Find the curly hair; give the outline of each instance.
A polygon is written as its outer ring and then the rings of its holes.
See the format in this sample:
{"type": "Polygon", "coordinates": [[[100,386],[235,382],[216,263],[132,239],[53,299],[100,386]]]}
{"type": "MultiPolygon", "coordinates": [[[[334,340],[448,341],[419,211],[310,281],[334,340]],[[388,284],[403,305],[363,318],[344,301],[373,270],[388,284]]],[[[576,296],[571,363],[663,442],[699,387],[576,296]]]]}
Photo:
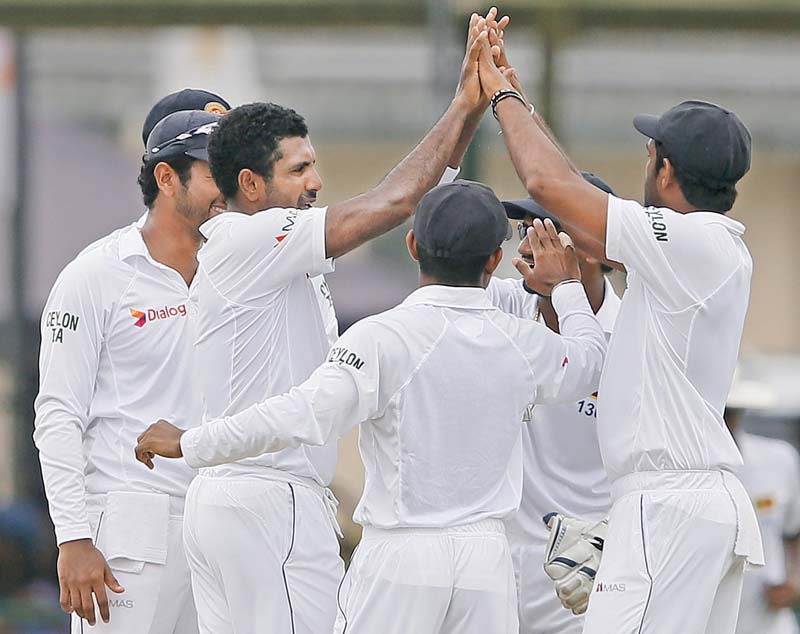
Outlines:
{"type": "Polygon", "coordinates": [[[220,120],[218,127],[210,136],[208,145],[209,163],[212,175],[224,197],[229,200],[235,196],[238,190],[238,177],[242,169],[249,169],[268,180],[272,177],[274,163],[281,158],[277,145],[285,137],[307,137],[308,129],[304,118],[293,110],[271,103],[260,102],[243,105],[233,109],[220,120]]]}

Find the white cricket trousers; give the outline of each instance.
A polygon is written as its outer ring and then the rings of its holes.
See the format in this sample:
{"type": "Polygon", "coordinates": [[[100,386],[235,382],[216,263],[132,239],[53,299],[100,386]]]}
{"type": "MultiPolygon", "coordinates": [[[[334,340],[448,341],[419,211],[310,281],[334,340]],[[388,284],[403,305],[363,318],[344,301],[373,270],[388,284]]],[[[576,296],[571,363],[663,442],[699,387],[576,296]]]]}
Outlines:
{"type": "Polygon", "coordinates": [[[92,627],[84,620],[72,615],[71,634],[85,634],[92,632],[107,634],[198,634],[197,617],[191,588],[190,575],[184,551],[182,535],[184,499],[159,493],[120,491],[100,496],[88,496],[89,516],[96,546],[102,552],[119,583],[126,589],[124,593],[116,594],[106,589],[109,602],[110,622],[104,624],[95,605],[96,626],[92,627]]]}
{"type": "Polygon", "coordinates": [[[732,474],[708,471],[635,473],[625,476],[612,484],[612,505],[607,539],[586,616],[584,634],[735,634],[745,564],[748,558],[757,563],[763,557],[755,514],[742,486],[732,474]]]}
{"type": "Polygon", "coordinates": [[[508,544],[502,522],[491,519],[460,527],[446,528],[405,528],[382,530],[367,526],[342,584],[339,594],[339,612],[335,632],[341,634],[516,634],[518,626],[513,571],[508,544]]]}
{"type": "Polygon", "coordinates": [[[336,617],[336,591],[344,574],[331,509],[326,503],[325,490],[316,485],[254,477],[215,477],[201,474],[194,479],[187,495],[184,538],[196,601],[201,634],[327,634],[332,631],[336,617]]]}
{"type": "Polygon", "coordinates": [[[584,623],[583,615],[577,616],[563,606],[557,596],[553,582],[544,571],[544,562],[547,545],[547,538],[540,538],[529,535],[518,536],[509,528],[508,535],[516,581],[520,634],[581,634],[584,623]]]}

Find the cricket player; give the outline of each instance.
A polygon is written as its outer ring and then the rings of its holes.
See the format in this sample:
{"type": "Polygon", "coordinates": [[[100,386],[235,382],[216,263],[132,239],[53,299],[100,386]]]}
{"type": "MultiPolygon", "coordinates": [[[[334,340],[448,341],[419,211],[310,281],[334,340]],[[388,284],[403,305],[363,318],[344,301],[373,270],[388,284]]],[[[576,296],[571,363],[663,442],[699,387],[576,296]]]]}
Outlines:
{"type": "MultiPolygon", "coordinates": [[[[323,208],[312,208],[322,184],[305,120],[293,110],[272,104],[255,103],[235,108],[222,119],[209,144],[210,167],[230,210],[200,227],[206,242],[199,254],[198,366],[205,421],[236,414],[269,396],[279,395],[302,383],[325,360],[336,332],[335,315],[323,274],[332,270],[332,260],[409,219],[422,195],[438,183],[449,164],[457,165],[488,103],[482,96],[476,72],[481,19],[473,15],[461,82],[450,107],[421,143],[374,188],[355,198],[323,208]]],[[[337,448],[334,440],[320,447],[300,447],[203,470],[190,489],[187,499],[185,542],[191,570],[201,632],[259,633],[266,631],[313,633],[332,631],[336,616],[336,592],[344,572],[336,536],[335,503],[327,487],[335,470],[337,448]]]]}
{"type": "MultiPolygon", "coordinates": [[[[520,509],[505,520],[517,585],[520,632],[527,634],[580,634],[584,619],[564,609],[544,568],[549,531],[541,518],[554,512],[599,523],[607,517],[610,505],[610,490],[599,449],[596,426],[597,414],[597,392],[570,403],[531,406],[526,413],[526,423],[522,428],[523,466],[523,485],[520,509]],[[565,446],[571,447],[569,452],[562,451],[565,446]]],[[[523,279],[501,279],[493,277],[487,288],[490,300],[503,310],[522,318],[535,319],[555,332],[559,332],[559,321],[549,297],[528,291],[523,279]]],[[[593,311],[604,330],[606,338],[610,337],[620,301],[605,274],[610,269],[591,256],[577,250],[582,283],[593,311]]],[[[502,202],[510,219],[517,222],[520,241],[518,251],[520,259],[534,267],[534,259],[526,233],[536,219],[544,220],[553,217],[532,199],[502,202]]],[[[606,192],[613,193],[610,187],[595,175],[583,172],[586,180],[606,192]]]]}
{"type": "Polygon", "coordinates": [[[364,526],[363,537],[340,590],[337,633],[435,633],[516,634],[518,628],[512,563],[502,521],[519,506],[522,469],[520,430],[528,403],[569,402],[595,389],[602,365],[606,341],[579,281],[581,273],[572,247],[563,245],[551,222],[529,230],[536,267],[524,266],[527,286],[549,295],[560,318],[562,337],[534,321],[519,319],[494,307],[484,289],[502,256],[501,245],[509,229],[504,207],[488,187],[465,180],[437,187],[421,199],[407,243],[410,254],[419,262],[420,287],[396,308],[357,323],[347,331],[308,380],[291,390],[185,433],[163,420],[142,435],[137,453],[147,463],[151,455],[184,456],[191,465],[208,466],[306,444],[322,447],[360,423],[359,445],[366,472],[365,490],[353,517],[364,526]]]}
{"type": "Polygon", "coordinates": [[[721,417],[735,367],[749,295],[752,261],[742,237],[744,226],[726,215],[736,199],[736,183],[750,168],[751,137],[737,115],[717,105],[696,101],[683,102],[661,116],[637,116],[634,125],[649,138],[644,204],[619,199],[586,182],[568,160],[537,114],[496,64],[488,42],[482,48],[479,66],[483,93],[490,98],[514,166],[531,197],[561,220],[582,250],[628,271],[627,287],[611,340],[598,400],[598,440],[611,487],[612,505],[603,557],[588,608],[584,633],[734,633],[745,564],[764,564],[759,530],[749,497],[734,473],[742,464],[741,456],[721,417]]]}
{"type": "Polygon", "coordinates": [[[59,549],[58,569],[62,607],[73,614],[72,633],[92,628],[112,633],[189,634],[197,631],[197,622],[181,535],[184,497],[195,470],[176,462],[155,474],[143,468],[124,449],[159,412],[169,411],[182,416],[200,416],[193,375],[190,317],[196,310],[196,252],[201,238],[197,227],[210,216],[224,210],[224,201],[208,170],[206,146],[209,132],[220,116],[200,111],[180,111],[163,118],[150,133],[139,180],[148,215],[138,222],[118,230],[87,247],[60,274],[50,294],[41,322],[40,390],[35,403],[36,417],[34,439],[39,451],[44,482],[59,549]],[[96,623],[96,606],[104,623],[96,623]]]}
{"type": "Polygon", "coordinates": [[[800,629],[792,609],[800,603],[800,496],[800,457],[796,449],[787,442],[746,432],[738,424],[746,410],[767,409],[775,404],[775,398],[767,386],[757,382],[736,378],[727,401],[725,420],[743,456],[744,465],[736,472],[750,496],[757,515],[764,545],[766,565],[745,576],[736,634],[798,634],[800,629]]]}

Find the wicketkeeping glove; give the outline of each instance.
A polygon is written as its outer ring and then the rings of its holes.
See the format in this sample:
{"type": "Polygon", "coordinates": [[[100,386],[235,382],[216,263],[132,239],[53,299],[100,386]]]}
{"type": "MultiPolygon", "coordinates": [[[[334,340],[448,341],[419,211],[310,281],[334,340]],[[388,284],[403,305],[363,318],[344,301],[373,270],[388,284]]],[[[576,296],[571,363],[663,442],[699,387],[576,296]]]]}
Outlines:
{"type": "Polygon", "coordinates": [[[550,536],[547,547],[544,568],[545,572],[554,582],[557,594],[563,605],[577,615],[582,614],[586,611],[597,570],[599,566],[608,526],[607,519],[596,522],[567,517],[553,512],[543,517],[543,521],[550,529],[550,536]]]}

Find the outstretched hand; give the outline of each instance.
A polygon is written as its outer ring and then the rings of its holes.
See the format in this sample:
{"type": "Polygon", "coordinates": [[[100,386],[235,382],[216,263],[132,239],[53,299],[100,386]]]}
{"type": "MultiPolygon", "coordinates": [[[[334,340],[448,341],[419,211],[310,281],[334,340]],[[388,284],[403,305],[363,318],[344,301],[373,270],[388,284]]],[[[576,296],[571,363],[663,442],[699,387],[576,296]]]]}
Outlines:
{"type": "Polygon", "coordinates": [[[480,83],[483,94],[486,99],[490,99],[498,90],[505,88],[511,88],[512,86],[508,79],[502,73],[496,61],[504,56],[504,46],[501,50],[497,44],[493,47],[490,43],[489,29],[484,25],[486,37],[476,42],[479,46],[477,66],[480,83]]]}
{"type": "Polygon", "coordinates": [[[465,56],[462,63],[460,79],[456,92],[456,98],[464,99],[471,109],[486,109],[488,102],[482,93],[479,77],[477,61],[482,41],[488,41],[488,33],[486,29],[486,20],[473,13],[470,19],[465,56]]]}
{"type": "Polygon", "coordinates": [[[515,258],[512,262],[517,269],[523,276],[524,282],[530,289],[543,296],[549,296],[554,286],[564,281],[571,280],[580,280],[581,276],[578,261],[572,241],[566,233],[558,233],[552,221],[548,219],[543,222],[539,219],[535,219],[532,227],[528,228],[526,237],[529,242],[534,261],[533,267],[520,258],[515,258]]]}
{"type": "Polygon", "coordinates": [[[455,96],[464,98],[468,105],[476,110],[485,110],[489,104],[489,97],[493,94],[483,90],[479,77],[478,58],[483,46],[487,45],[496,65],[502,67],[509,66],[505,52],[503,37],[505,29],[511,20],[507,15],[497,20],[498,11],[496,7],[491,7],[484,18],[474,12],[470,18],[464,59],[462,63],[460,79],[455,96]]]}
{"type": "Polygon", "coordinates": [[[151,425],[137,439],[138,443],[135,449],[136,458],[150,469],[154,468],[153,459],[155,455],[170,458],[179,458],[183,456],[180,441],[183,430],[164,420],[160,420],[151,425]]]}

